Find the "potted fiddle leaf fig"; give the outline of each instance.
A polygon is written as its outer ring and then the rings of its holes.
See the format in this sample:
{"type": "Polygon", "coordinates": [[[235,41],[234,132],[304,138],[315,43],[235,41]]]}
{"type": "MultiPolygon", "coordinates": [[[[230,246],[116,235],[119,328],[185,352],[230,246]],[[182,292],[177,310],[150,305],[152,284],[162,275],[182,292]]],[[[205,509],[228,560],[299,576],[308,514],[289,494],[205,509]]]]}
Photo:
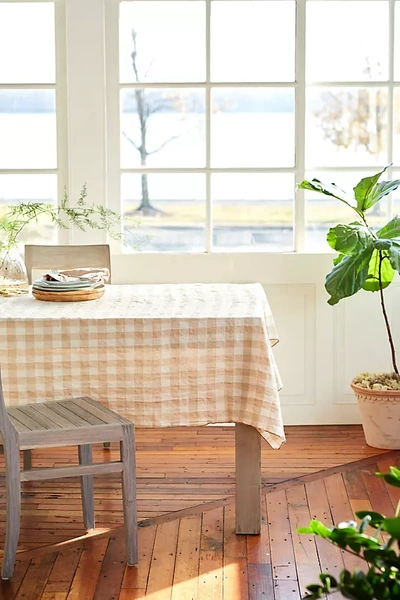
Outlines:
{"type": "Polygon", "coordinates": [[[378,293],[391,355],[392,371],[385,373],[362,373],[353,379],[351,386],[357,398],[366,440],[369,445],[379,448],[400,448],[400,377],[396,359],[396,352],[385,302],[384,291],[392,282],[396,273],[400,273],[400,216],[395,216],[382,227],[376,230],[368,224],[368,212],[384,198],[399,187],[400,180],[379,181],[390,165],[376,174],[362,179],[353,189],[353,194],[347,194],[334,183],[325,184],[317,179],[303,181],[298,188],[317,192],[346,204],[356,215],[356,220],[348,224],[339,224],[329,229],[327,241],[331,248],[339,253],[333,261],[333,267],[326,277],[325,287],[330,297],[327,303],[334,305],[344,298],[351,296],[362,290],[378,293]]]}

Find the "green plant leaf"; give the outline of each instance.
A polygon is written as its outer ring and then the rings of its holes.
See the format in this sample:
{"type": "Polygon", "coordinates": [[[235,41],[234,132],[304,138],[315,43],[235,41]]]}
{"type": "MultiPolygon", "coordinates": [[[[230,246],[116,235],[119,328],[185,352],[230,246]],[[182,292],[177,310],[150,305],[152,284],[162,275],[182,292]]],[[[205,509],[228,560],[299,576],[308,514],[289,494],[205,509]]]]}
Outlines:
{"type": "Polygon", "coordinates": [[[395,487],[399,487],[400,489],[400,477],[395,474],[391,473],[377,473],[377,475],[381,477],[389,484],[395,487]]]}
{"type": "Polygon", "coordinates": [[[356,207],[352,203],[352,199],[340,188],[334,183],[329,184],[325,184],[315,178],[310,181],[305,180],[300,184],[297,185],[298,189],[305,189],[309,190],[326,195],[326,196],[333,197],[344,203],[351,208],[357,212],[356,207]]]}
{"type": "MultiPolygon", "coordinates": [[[[362,179],[360,181],[353,189],[357,205],[358,210],[362,212],[366,211],[379,201],[384,195],[388,194],[391,190],[384,193],[384,189],[382,189],[381,194],[376,191],[378,186],[377,183],[383,173],[388,169],[390,165],[387,165],[383,170],[376,174],[362,179]]],[[[386,184],[392,182],[381,182],[386,184]]]]}
{"type": "MultiPolygon", "coordinates": [[[[380,254],[379,250],[375,249],[370,259],[368,270],[368,275],[362,287],[367,291],[375,292],[379,291],[379,274],[380,254]]],[[[382,288],[384,289],[389,286],[393,279],[395,272],[388,258],[390,251],[382,251],[382,253],[386,258],[382,261],[381,272],[382,288]]]]}
{"type": "Polygon", "coordinates": [[[400,237],[400,216],[396,216],[384,226],[377,231],[376,234],[379,238],[393,239],[394,238],[400,237]]]}
{"type": "Polygon", "coordinates": [[[355,256],[346,256],[340,263],[336,264],[326,278],[325,283],[326,292],[331,296],[327,302],[331,305],[335,305],[342,299],[353,295],[362,288],[368,275],[369,265],[373,250],[372,245],[365,249],[355,256]]]}
{"type": "Polygon", "coordinates": [[[396,540],[400,540],[400,518],[393,517],[395,518],[386,518],[382,523],[382,529],[390,534],[390,536],[396,539],[396,540]]]}
{"type": "Polygon", "coordinates": [[[346,255],[344,254],[340,254],[335,258],[333,260],[333,264],[334,266],[338,264],[344,259],[346,255]]]}
{"type": "Polygon", "coordinates": [[[392,268],[399,273],[400,273],[400,243],[394,242],[393,242],[388,252],[388,255],[390,263],[392,268]]]}
{"type": "Polygon", "coordinates": [[[356,516],[360,519],[365,519],[366,517],[370,517],[370,520],[369,525],[372,527],[378,527],[381,523],[386,517],[383,515],[377,512],[371,511],[358,511],[357,513],[356,511],[356,516]]]}
{"type": "Polygon", "coordinates": [[[368,247],[368,245],[372,243],[373,239],[371,232],[364,225],[354,224],[346,225],[340,224],[335,227],[329,229],[327,236],[327,243],[335,250],[346,255],[352,255],[357,254],[364,248],[368,247]]]}

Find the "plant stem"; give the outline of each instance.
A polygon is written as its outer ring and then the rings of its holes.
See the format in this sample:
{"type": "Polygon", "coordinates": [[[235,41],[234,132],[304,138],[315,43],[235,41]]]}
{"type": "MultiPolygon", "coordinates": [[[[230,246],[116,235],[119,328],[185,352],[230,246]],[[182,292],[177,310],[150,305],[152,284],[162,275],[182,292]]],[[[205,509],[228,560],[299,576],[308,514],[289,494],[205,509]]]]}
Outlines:
{"type": "Polygon", "coordinates": [[[396,361],[396,354],[394,345],[390,326],[385,304],[383,291],[382,278],[382,265],[384,258],[381,249],[379,252],[379,264],[378,275],[379,283],[380,301],[384,319],[386,328],[391,351],[392,363],[393,369],[396,374],[399,375],[399,373],[396,361]]]}

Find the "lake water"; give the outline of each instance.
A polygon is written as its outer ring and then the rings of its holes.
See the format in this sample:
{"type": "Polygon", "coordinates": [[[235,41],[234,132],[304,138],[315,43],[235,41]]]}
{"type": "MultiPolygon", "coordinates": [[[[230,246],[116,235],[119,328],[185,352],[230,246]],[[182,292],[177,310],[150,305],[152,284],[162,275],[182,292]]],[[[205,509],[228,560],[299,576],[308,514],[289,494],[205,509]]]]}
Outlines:
{"type": "MultiPolygon", "coordinates": [[[[296,181],[293,174],[233,174],[212,175],[212,194],[214,207],[223,205],[230,210],[223,210],[224,217],[214,226],[213,241],[219,249],[244,249],[266,251],[291,251],[293,246],[292,208],[296,181]],[[263,210],[267,207],[289,207],[281,222],[275,220],[274,224],[251,222],[246,213],[251,205],[257,205],[263,210]],[[246,218],[240,224],[240,210],[246,218]]],[[[221,112],[212,116],[211,162],[213,167],[225,168],[246,167],[294,167],[294,121],[291,113],[251,114],[221,112]]],[[[185,207],[186,219],[183,223],[179,209],[166,223],[148,219],[136,233],[139,238],[150,237],[141,247],[148,250],[182,250],[203,251],[205,246],[204,215],[193,209],[193,222],[186,222],[190,206],[205,205],[205,176],[201,174],[151,174],[148,178],[151,200],[154,206],[168,211],[168,203],[185,207]]],[[[54,114],[0,114],[0,169],[23,169],[56,168],[56,120],[54,114]]],[[[149,151],[160,150],[149,156],[147,163],[148,167],[202,168],[205,164],[205,126],[204,115],[161,114],[153,115],[148,123],[147,147],[149,151]],[[163,143],[175,136],[169,143],[163,143]]],[[[4,204],[17,200],[55,201],[57,193],[56,177],[52,176],[18,176],[0,175],[0,202],[4,204]]],[[[362,157],[358,151],[337,152],[331,143],[325,142],[319,129],[316,124],[309,126],[309,141],[313,154],[320,154],[323,160],[337,165],[377,160],[373,157],[362,157]]],[[[121,119],[122,139],[121,144],[121,164],[123,168],[140,167],[139,153],[125,136],[130,137],[136,144],[140,143],[136,114],[124,113],[121,119]]],[[[140,175],[124,175],[122,181],[122,204],[129,210],[139,205],[141,197],[140,175]]],[[[325,238],[327,226],[315,224],[307,228],[308,249],[326,248],[325,238]]],[[[324,202],[334,221],[336,205],[319,199],[312,202],[324,202]]]]}

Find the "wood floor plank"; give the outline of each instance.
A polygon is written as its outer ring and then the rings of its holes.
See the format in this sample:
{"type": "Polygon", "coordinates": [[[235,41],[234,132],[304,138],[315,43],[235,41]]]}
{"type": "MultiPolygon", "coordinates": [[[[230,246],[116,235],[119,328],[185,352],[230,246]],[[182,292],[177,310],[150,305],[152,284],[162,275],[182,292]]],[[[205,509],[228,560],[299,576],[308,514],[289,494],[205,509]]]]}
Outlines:
{"type": "Polygon", "coordinates": [[[153,600],[170,600],[171,594],[171,590],[174,574],[179,526],[179,520],[177,519],[166,523],[163,523],[157,526],[152,559],[150,565],[148,583],[146,592],[147,596],[153,600]]]}
{"type": "Polygon", "coordinates": [[[269,523],[271,554],[273,569],[273,575],[274,579],[284,580],[289,579],[295,581],[297,577],[292,536],[290,527],[288,509],[285,491],[279,491],[267,496],[267,506],[269,523]]]}
{"type": "MultiPolygon", "coordinates": [[[[311,518],[322,522],[325,526],[331,528],[336,524],[333,521],[324,483],[324,479],[316,479],[315,481],[306,483],[306,491],[310,512],[311,518]]],[[[339,548],[318,537],[315,538],[321,571],[336,576],[344,567],[342,554],[339,548]]]]}
{"type": "Polygon", "coordinates": [[[156,525],[152,525],[144,528],[139,528],[138,533],[138,542],[139,562],[137,565],[126,567],[122,584],[122,589],[128,589],[132,590],[136,589],[141,590],[146,589],[148,581],[149,571],[151,561],[153,553],[154,543],[156,532],[156,525]]]}
{"type": "Polygon", "coordinates": [[[234,557],[228,556],[223,558],[223,596],[224,600],[247,600],[249,597],[249,584],[248,565],[245,557],[234,557]]]}
{"type": "Polygon", "coordinates": [[[102,539],[89,542],[83,550],[74,578],[73,578],[70,591],[66,600],[93,600],[94,595],[103,561],[109,540],[107,539],[102,539]]]}
{"type": "Polygon", "coordinates": [[[271,564],[271,558],[270,537],[268,516],[267,507],[267,500],[265,496],[262,496],[261,509],[261,526],[260,535],[256,536],[246,536],[246,551],[248,564],[271,564]]]}
{"type": "Polygon", "coordinates": [[[126,565],[126,547],[123,541],[115,537],[111,537],[109,541],[103,561],[97,584],[93,598],[95,600],[118,600],[120,593],[126,565]]]}
{"type": "MultiPolygon", "coordinates": [[[[352,510],[342,476],[338,474],[327,477],[325,480],[325,484],[330,508],[335,526],[341,522],[352,520],[352,510]]],[[[362,569],[366,566],[364,561],[342,550],[342,555],[345,567],[350,571],[357,569],[362,569]]]]}
{"type": "Polygon", "coordinates": [[[201,600],[217,600],[223,598],[223,508],[219,507],[203,513],[201,536],[199,579],[198,593],[201,600]]]}
{"type": "Polygon", "coordinates": [[[311,536],[297,533],[297,529],[310,521],[311,517],[306,493],[305,486],[297,486],[286,491],[290,526],[293,543],[297,576],[301,592],[304,594],[307,586],[310,582],[317,581],[321,571],[320,566],[315,538],[311,536]]]}
{"type": "Polygon", "coordinates": [[[186,517],[180,520],[175,566],[172,590],[171,600],[197,600],[198,596],[198,583],[200,554],[201,532],[201,526],[202,520],[201,515],[197,515],[190,517],[186,517]]]}
{"type": "Polygon", "coordinates": [[[9,580],[5,581],[0,578],[0,598],[3,600],[14,600],[16,596],[22,582],[30,565],[30,561],[17,561],[15,567],[13,577],[9,580]]]}
{"type": "Polygon", "coordinates": [[[33,600],[40,599],[43,593],[49,576],[57,555],[55,554],[50,554],[32,560],[28,568],[21,584],[15,597],[16,600],[33,600]]]}

